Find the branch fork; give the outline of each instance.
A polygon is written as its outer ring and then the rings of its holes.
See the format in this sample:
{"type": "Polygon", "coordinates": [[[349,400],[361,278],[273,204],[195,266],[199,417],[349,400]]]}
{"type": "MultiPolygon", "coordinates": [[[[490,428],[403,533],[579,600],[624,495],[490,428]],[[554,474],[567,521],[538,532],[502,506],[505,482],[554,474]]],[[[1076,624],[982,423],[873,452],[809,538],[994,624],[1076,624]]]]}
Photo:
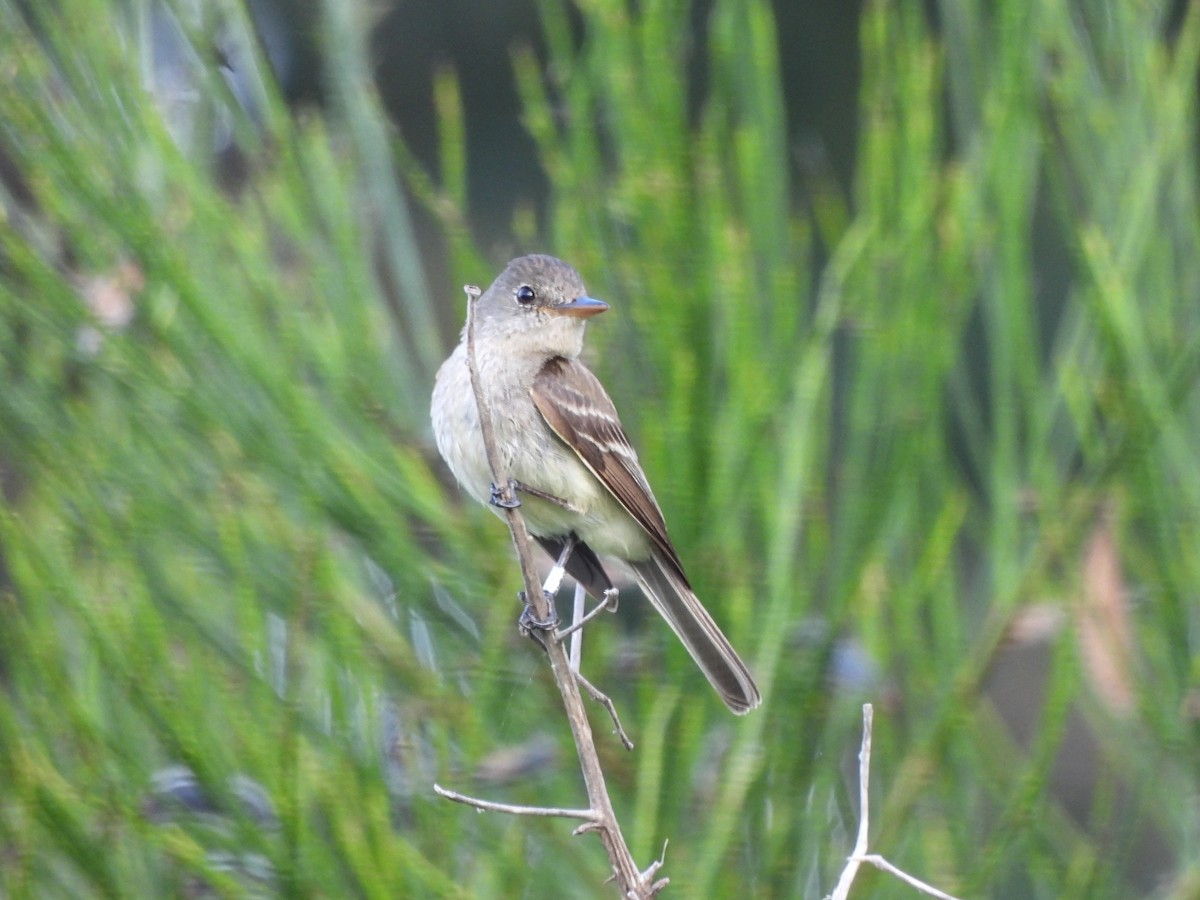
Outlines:
{"type": "Polygon", "coordinates": [[[855,846],[829,900],[848,900],[850,889],[859,869],[863,863],[871,864],[903,881],[923,894],[943,900],[959,900],[954,897],[904,872],[878,854],[868,853],[869,815],[869,783],[872,740],[873,706],[868,703],[863,705],[863,737],[859,756],[860,764],[860,820],[855,846]]]}

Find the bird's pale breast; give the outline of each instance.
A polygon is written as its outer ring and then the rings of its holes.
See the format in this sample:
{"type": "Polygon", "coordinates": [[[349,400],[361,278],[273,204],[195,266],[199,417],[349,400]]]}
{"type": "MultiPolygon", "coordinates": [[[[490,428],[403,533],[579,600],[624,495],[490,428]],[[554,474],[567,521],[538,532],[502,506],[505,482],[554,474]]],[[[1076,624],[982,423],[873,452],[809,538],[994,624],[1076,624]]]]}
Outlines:
{"type": "MultiPolygon", "coordinates": [[[[501,467],[513,479],[556,497],[571,497],[573,510],[528,494],[520,495],[522,512],[533,535],[555,536],[574,532],[600,554],[634,560],[649,557],[651,544],[645,532],[575,454],[551,430],[533,404],[529,392],[536,369],[521,373],[522,377],[502,379],[509,387],[500,389],[487,375],[495,361],[477,352],[482,390],[491,413],[501,467]]],[[[432,402],[434,436],[440,452],[460,485],[478,501],[488,505],[493,481],[486,455],[464,347],[460,345],[439,369],[432,402]]]]}

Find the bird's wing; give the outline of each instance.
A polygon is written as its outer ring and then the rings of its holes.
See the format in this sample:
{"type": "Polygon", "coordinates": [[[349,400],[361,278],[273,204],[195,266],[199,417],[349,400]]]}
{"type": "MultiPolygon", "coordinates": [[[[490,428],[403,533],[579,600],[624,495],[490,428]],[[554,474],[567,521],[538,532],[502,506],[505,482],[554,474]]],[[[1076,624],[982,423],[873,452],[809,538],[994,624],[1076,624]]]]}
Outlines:
{"type": "Polygon", "coordinates": [[[595,476],[644,530],[686,583],[682,565],[668,535],[664,518],[640,465],[636,454],[623,430],[615,407],[598,379],[579,361],[556,357],[546,363],[535,378],[530,392],[537,408],[555,434],[574,451],[595,476]]]}

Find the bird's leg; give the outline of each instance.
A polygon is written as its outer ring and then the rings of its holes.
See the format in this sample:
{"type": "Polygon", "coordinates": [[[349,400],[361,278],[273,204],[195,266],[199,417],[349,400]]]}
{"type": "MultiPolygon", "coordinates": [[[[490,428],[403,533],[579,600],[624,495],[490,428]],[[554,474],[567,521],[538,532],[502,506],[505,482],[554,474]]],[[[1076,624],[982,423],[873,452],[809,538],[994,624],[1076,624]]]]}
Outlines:
{"type": "Polygon", "coordinates": [[[530,495],[551,503],[571,512],[580,512],[581,510],[566,500],[557,496],[525,484],[515,480],[513,480],[509,482],[514,491],[530,495]]]}
{"type": "Polygon", "coordinates": [[[554,566],[549,573],[543,586],[543,591],[549,596],[556,596],[565,573],[565,567],[577,543],[577,539],[574,534],[568,534],[564,540],[560,553],[554,566]]]}
{"type": "Polygon", "coordinates": [[[540,644],[542,649],[546,649],[546,643],[538,632],[545,631],[552,631],[558,627],[558,613],[554,611],[554,600],[558,595],[558,589],[563,585],[563,576],[566,571],[566,560],[571,559],[571,551],[575,551],[575,534],[568,534],[563,542],[563,550],[559,552],[557,561],[546,577],[546,583],[541,585],[541,593],[546,596],[546,604],[550,609],[550,616],[543,622],[534,616],[532,606],[523,590],[520,595],[525,608],[521,612],[521,618],[517,620],[517,628],[521,630],[521,635],[527,635],[540,644]]]}
{"type": "Polygon", "coordinates": [[[564,540],[558,559],[548,575],[543,586],[543,592],[550,610],[548,620],[538,621],[533,614],[531,605],[523,591],[519,595],[525,605],[518,624],[521,632],[532,637],[545,647],[544,642],[537,632],[553,632],[559,623],[555,609],[555,599],[565,573],[565,567],[577,543],[577,538],[570,533],[564,540]]]}
{"type": "Polygon", "coordinates": [[[576,618],[571,625],[556,634],[557,639],[561,641],[579,631],[587,624],[603,612],[615,612],[618,606],[619,592],[616,587],[607,589],[604,593],[604,599],[585,615],[580,618],[576,618]]]}
{"type": "Polygon", "coordinates": [[[557,560],[544,582],[543,592],[550,611],[549,617],[544,621],[537,620],[533,614],[532,607],[523,591],[519,594],[524,606],[518,625],[521,633],[532,637],[545,648],[545,644],[539,632],[553,632],[559,623],[555,608],[555,599],[565,573],[565,566],[576,544],[576,538],[572,535],[567,535],[557,560]]]}

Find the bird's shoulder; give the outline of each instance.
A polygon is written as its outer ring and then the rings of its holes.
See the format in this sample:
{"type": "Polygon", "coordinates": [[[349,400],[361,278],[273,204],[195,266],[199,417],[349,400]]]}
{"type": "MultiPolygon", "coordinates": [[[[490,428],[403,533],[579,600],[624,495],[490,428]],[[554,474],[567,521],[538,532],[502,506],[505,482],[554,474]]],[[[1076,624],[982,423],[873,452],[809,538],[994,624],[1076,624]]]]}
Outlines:
{"type": "Polygon", "coordinates": [[[625,433],[616,407],[600,381],[584,363],[575,358],[555,357],[546,361],[535,375],[530,390],[535,404],[554,430],[587,459],[596,450],[597,460],[588,459],[588,463],[599,463],[602,449],[612,450],[636,464],[636,455],[625,433]],[[592,438],[581,442],[579,436],[592,438]]]}
{"type": "Polygon", "coordinates": [[[614,405],[599,380],[584,364],[575,359],[557,358],[545,362],[535,378],[531,390],[535,406],[558,437],[572,449],[605,487],[640,525],[682,576],[682,566],[668,536],[663,516],[633,447],[625,433],[614,405]]]}

